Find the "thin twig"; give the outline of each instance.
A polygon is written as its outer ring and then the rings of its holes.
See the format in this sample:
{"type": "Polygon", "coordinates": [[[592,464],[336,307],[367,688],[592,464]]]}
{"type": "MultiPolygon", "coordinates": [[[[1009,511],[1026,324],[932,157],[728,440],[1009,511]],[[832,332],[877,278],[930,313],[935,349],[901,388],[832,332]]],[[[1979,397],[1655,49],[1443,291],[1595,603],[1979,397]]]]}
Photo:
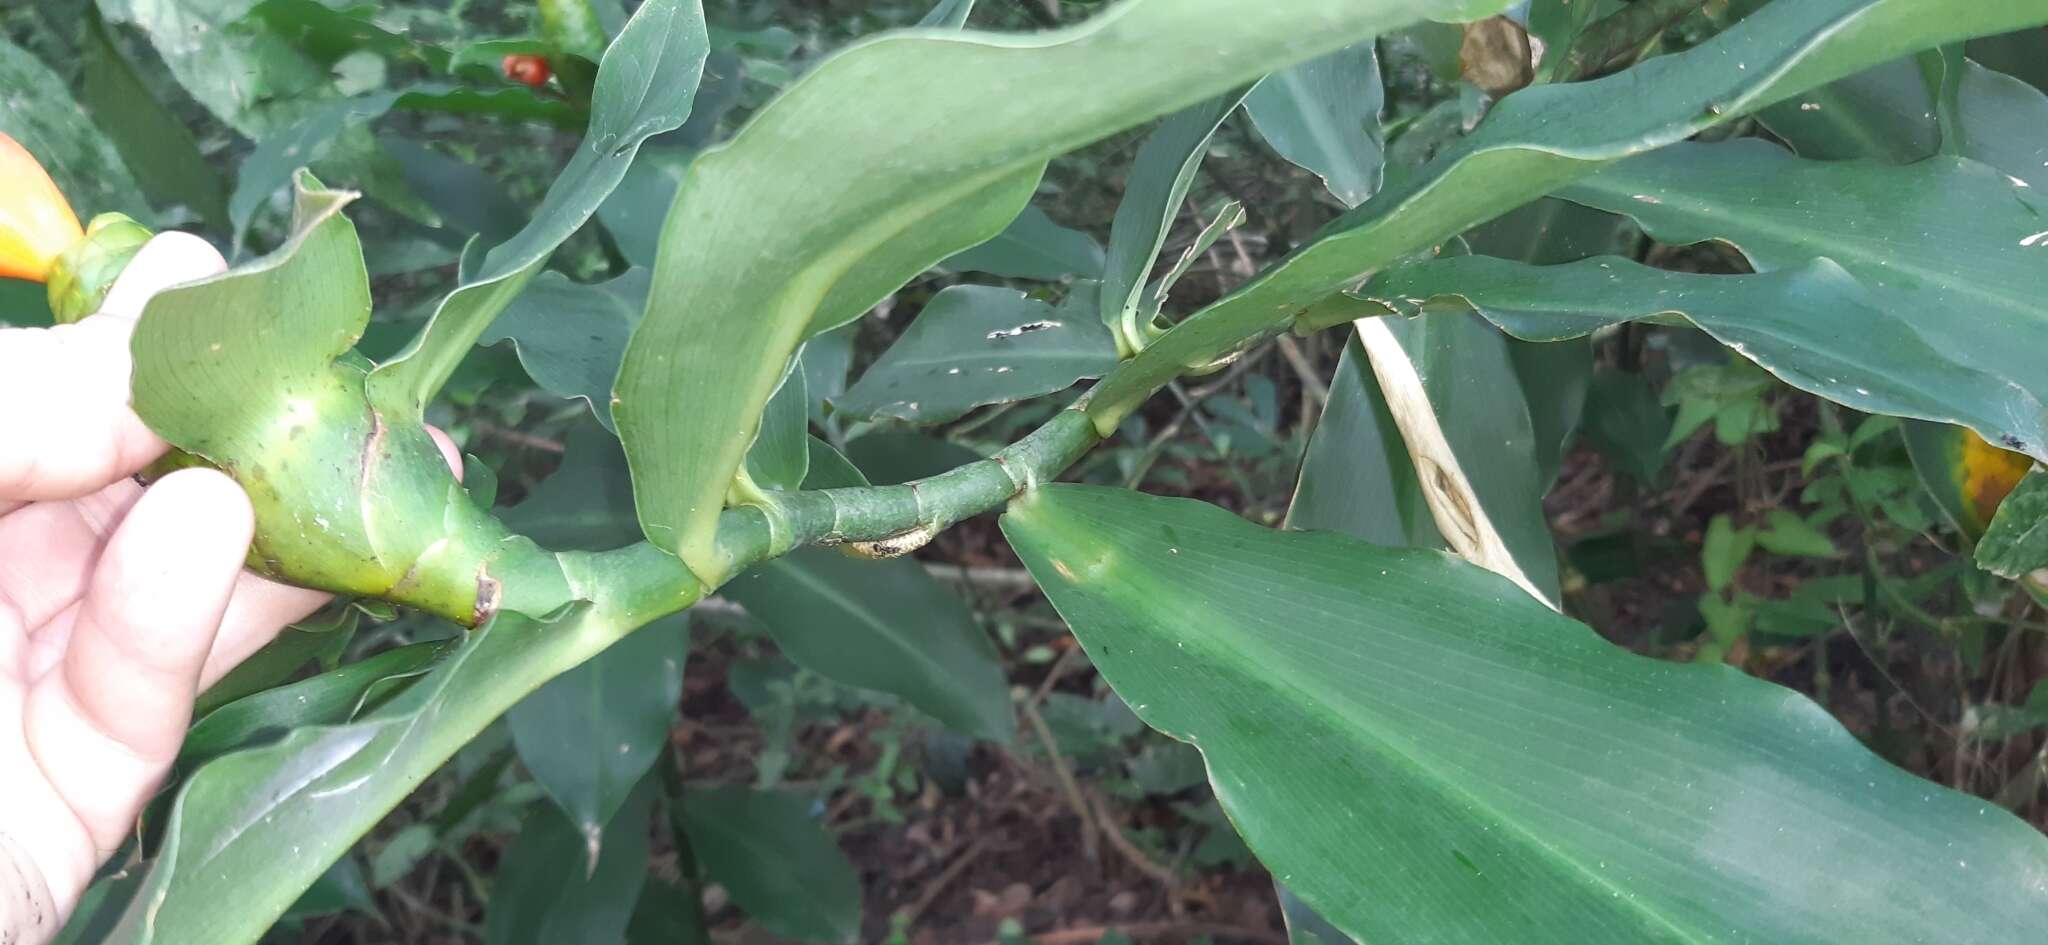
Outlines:
{"type": "Polygon", "coordinates": [[[1090,806],[1059,749],[1055,738],[1036,706],[1029,702],[1022,702],[1019,709],[1047,754],[1056,779],[1070,807],[1080,820],[1085,857],[1100,869],[1100,855],[1096,824],[1090,806]]]}
{"type": "Polygon", "coordinates": [[[1329,397],[1329,388],[1301,348],[1296,338],[1283,334],[1276,339],[1276,344],[1284,358],[1294,370],[1308,393],[1318,407],[1326,405],[1329,397]]]}
{"type": "Polygon", "coordinates": [[[985,833],[972,841],[925,889],[916,901],[898,913],[901,928],[910,928],[950,885],[975,862],[993,841],[995,834],[985,833]]]}

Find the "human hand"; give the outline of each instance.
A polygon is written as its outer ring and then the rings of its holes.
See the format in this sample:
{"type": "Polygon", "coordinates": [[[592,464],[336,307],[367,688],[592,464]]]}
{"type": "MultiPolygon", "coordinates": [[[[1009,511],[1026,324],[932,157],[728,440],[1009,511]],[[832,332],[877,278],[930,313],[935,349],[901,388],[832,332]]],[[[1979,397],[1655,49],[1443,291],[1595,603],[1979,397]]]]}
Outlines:
{"type": "Polygon", "coordinates": [[[0,945],[36,945],[54,936],[101,864],[123,841],[175,758],[188,724],[195,695],[274,637],[281,627],[310,613],[327,599],[325,594],[273,583],[242,569],[254,526],[248,500],[231,478],[207,468],[176,471],[145,489],[131,477],[168,448],[129,408],[130,332],[147,299],[159,290],[221,272],[226,264],[212,246],[189,234],[167,233],[154,238],[128,265],[97,314],[73,325],[44,329],[0,329],[0,945]]]}

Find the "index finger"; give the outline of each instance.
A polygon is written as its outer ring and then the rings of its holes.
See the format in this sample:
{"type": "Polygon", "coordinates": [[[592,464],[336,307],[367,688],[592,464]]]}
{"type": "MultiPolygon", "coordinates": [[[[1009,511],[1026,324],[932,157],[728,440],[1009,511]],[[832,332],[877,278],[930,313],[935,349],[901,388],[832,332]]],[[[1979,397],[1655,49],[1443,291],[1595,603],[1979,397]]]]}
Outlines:
{"type": "Polygon", "coordinates": [[[130,355],[128,345],[134,322],[150,296],[164,289],[225,271],[225,260],[205,241],[189,234],[165,233],[154,238],[140,250],[109,292],[100,313],[72,325],[43,329],[0,329],[0,509],[15,502],[66,499],[86,495],[141,470],[168,448],[142,422],[129,406],[130,355]]]}

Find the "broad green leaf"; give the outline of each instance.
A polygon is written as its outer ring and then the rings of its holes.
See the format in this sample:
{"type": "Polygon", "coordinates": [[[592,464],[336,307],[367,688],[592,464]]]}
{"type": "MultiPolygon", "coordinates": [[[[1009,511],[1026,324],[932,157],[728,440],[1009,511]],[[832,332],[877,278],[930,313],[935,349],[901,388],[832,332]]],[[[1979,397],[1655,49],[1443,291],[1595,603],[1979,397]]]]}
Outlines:
{"type": "Polygon", "coordinates": [[[536,277],[479,339],[482,345],[511,341],[525,370],[541,388],[563,397],[586,400],[595,418],[608,429],[613,429],[610,392],[629,335],[644,306],[651,278],[646,270],[635,268],[605,283],[578,284],[555,272],[545,272],[536,277]]]}
{"type": "Polygon", "coordinates": [[[810,458],[804,488],[813,489],[847,488],[869,486],[871,482],[853,462],[825,441],[812,435],[808,440],[810,458]]]}
{"type": "Polygon", "coordinates": [[[2025,578],[2048,567],[2048,473],[2036,466],[2004,500],[1974,552],[1977,563],[1986,570],[2013,579],[2025,578]]]}
{"type": "Polygon", "coordinates": [[[1537,69],[1537,81],[1546,82],[1555,80],[1572,44],[1588,25],[1620,9],[1619,0],[1530,0],[1525,24],[1532,38],[1542,41],[1544,51],[1537,69]]]}
{"type": "Polygon", "coordinates": [[[1672,664],[1630,654],[1532,600],[1507,581],[1436,552],[1378,547],[1336,534],[1267,531],[1207,504],[1090,487],[1048,484],[1012,503],[1003,531],[1108,680],[1147,723],[1202,750],[1221,806],[1272,873],[1345,934],[1364,942],[1699,943],[2001,942],[2031,936],[2048,910],[2048,839],[2003,809],[1912,776],[1878,758],[1806,698],[1723,666],[1672,664]]]}
{"type": "Polygon", "coordinates": [[[1381,545],[1439,548],[1444,545],[1423,495],[1399,429],[1387,408],[1362,348],[1354,337],[1347,341],[1330,384],[1330,397],[1312,435],[1285,522],[1289,528],[1337,531],[1381,545]]]}
{"type": "Polygon", "coordinates": [[[136,27],[146,36],[180,85],[216,117],[239,133],[260,139],[297,119],[308,104],[333,96],[328,70],[277,32],[245,23],[258,0],[98,0],[97,7],[109,23],[136,27]]]}
{"type": "Polygon", "coordinates": [[[632,461],[641,523],[652,542],[699,570],[711,567],[716,520],[765,406],[793,352],[805,337],[849,321],[926,268],[998,234],[1028,203],[1046,160],[1124,128],[1227,91],[1264,73],[1346,45],[1425,15],[1474,15],[1506,5],[1502,0],[1311,0],[1247,6],[1234,0],[1126,0],[1115,12],[1063,30],[1023,36],[913,32],[866,41],[823,61],[767,106],[729,143],[696,159],[666,221],[648,314],[637,328],[620,375],[615,412],[632,461]]]}
{"type": "Polygon", "coordinates": [[[102,212],[123,212],[146,224],[153,219],[149,206],[114,146],[100,133],[84,110],[71,97],[62,78],[27,51],[0,37],[0,89],[8,89],[8,97],[0,103],[0,131],[16,140],[40,161],[83,221],[102,212]]]}
{"type": "Polygon", "coordinates": [[[700,906],[693,891],[675,886],[654,875],[649,875],[645,880],[625,935],[625,945],[713,945],[705,929],[700,906]]]}
{"type": "MultiPolygon", "coordinates": [[[[1842,267],[1825,258],[1755,275],[1709,275],[1656,270],[1619,257],[1601,257],[1561,266],[1530,266],[1484,257],[1440,259],[1392,271],[1368,284],[1361,294],[1400,314],[1475,310],[1519,338],[1546,341],[1583,336],[1609,325],[1658,316],[1681,316],[1793,386],[1865,412],[1964,424],[1994,439],[2012,435],[2031,443],[2048,442],[2048,406],[2014,376],[1997,376],[1979,368],[1987,358],[1962,353],[1987,326],[1980,323],[1960,325],[1945,312],[1882,303],[1842,267]],[[1934,342],[1939,334],[1954,339],[1942,347],[1934,342]]],[[[2048,320],[2035,329],[2048,345],[2048,320]]]]}
{"type": "Polygon", "coordinates": [[[318,657],[325,669],[339,668],[333,665],[358,628],[362,612],[352,604],[331,604],[307,619],[284,628],[267,644],[237,665],[213,685],[199,694],[194,707],[194,717],[201,719],[224,705],[280,685],[318,657]]]}
{"type": "Polygon", "coordinates": [[[1152,327],[1141,322],[1148,281],[1217,128],[1243,102],[1250,89],[1245,87],[1196,104],[1167,117],[1142,143],[1125,178],[1124,189],[1114,216],[1098,295],[1102,322],[1116,333],[1120,352],[1127,354],[1140,350],[1150,337],[1143,335],[1152,327]]]}
{"type": "Polygon", "coordinates": [[[756,438],[747,455],[745,469],[756,486],[779,491],[787,491],[799,489],[807,472],[809,456],[808,435],[810,397],[807,388],[807,376],[802,369],[800,356],[790,364],[790,370],[766,406],[756,438]]]}
{"type": "Polygon", "coordinates": [[[267,736],[280,736],[296,728],[342,723],[351,719],[380,688],[425,674],[449,648],[439,642],[415,644],[390,650],[301,681],[260,692],[229,703],[206,714],[192,725],[179,752],[178,766],[186,769],[267,736]]]}
{"type": "Polygon", "coordinates": [[[524,501],[499,513],[512,532],[527,536],[549,549],[603,551],[630,545],[640,538],[633,512],[630,477],[622,449],[615,437],[594,422],[579,421],[567,433],[564,458],[558,469],[530,492],[524,501]]]}
{"type": "Polygon", "coordinates": [[[287,921],[330,915],[351,911],[374,916],[380,914],[377,904],[368,887],[359,864],[351,857],[344,856],[333,864],[287,911],[283,918],[287,921]]]}
{"type": "Polygon", "coordinates": [[[1358,206],[1378,190],[1384,159],[1380,115],[1384,97],[1375,42],[1367,41],[1269,75],[1245,99],[1246,111],[1266,141],[1285,159],[1318,175],[1345,207],[1358,206]]]}
{"type": "Polygon", "coordinates": [[[518,837],[505,852],[491,888],[484,934],[486,945],[553,945],[570,942],[603,945],[622,944],[648,869],[649,818],[655,793],[651,778],[634,791],[599,838],[588,838],[575,824],[553,808],[543,804],[531,810],[518,837]],[[586,845],[603,853],[587,860],[586,845]]]}
{"type": "Polygon", "coordinates": [[[1759,546],[1772,553],[1782,555],[1824,558],[1836,556],[1838,550],[1826,534],[1792,511],[1780,508],[1769,510],[1766,521],[1767,527],[1758,531],[1756,537],[1759,546]]]}
{"type": "Polygon", "coordinates": [[[1583,431],[1587,441],[1618,469],[1633,477],[1639,486],[1655,485],[1663,468],[1664,452],[1662,446],[1670,432],[1671,420],[1669,411],[1660,403],[1657,391],[1643,375],[1603,367],[1593,375],[1586,400],[1583,431]]]}
{"type": "Polygon", "coordinates": [[[726,584],[720,592],[743,605],[794,662],[831,680],[895,695],[958,732],[993,741],[1007,741],[1015,726],[1001,662],[986,634],[954,590],[924,573],[922,566],[908,557],[866,562],[829,549],[805,548],[762,564],[726,584]]]}
{"type": "MultiPolygon", "coordinates": [[[[676,191],[690,164],[691,154],[678,148],[648,147],[642,150],[608,197],[600,204],[597,214],[605,229],[617,243],[621,254],[636,267],[651,267],[655,264],[664,213],[673,202],[676,191]]],[[[693,119],[704,106],[712,78],[707,64],[705,86],[692,108],[693,119]]],[[[631,321],[636,322],[644,304],[645,290],[631,321]]]]}
{"type": "MultiPolygon", "coordinates": [[[[1421,383],[1421,390],[1484,515],[1523,574],[1549,601],[1559,599],[1556,552],[1540,501],[1549,484],[1537,463],[1534,425],[1509,350],[1510,341],[1479,320],[1468,318],[1393,322],[1388,326],[1421,383]]],[[[1402,536],[1390,543],[1443,548],[1442,525],[1429,513],[1410,454],[1416,445],[1401,437],[1380,384],[1366,358],[1355,373],[1334,378],[1329,408],[1361,437],[1355,444],[1331,440],[1312,450],[1296,495],[1309,498],[1309,507],[1291,512],[1291,525],[1315,528],[1339,527],[1339,523],[1374,524],[1353,533],[1374,540],[1392,539],[1396,521],[1402,536]],[[1384,497],[1394,502],[1374,510],[1370,504],[1384,497]],[[1375,445],[1386,452],[1383,459],[1371,453],[1375,445]],[[1361,490],[1363,495],[1345,496],[1348,490],[1361,490]]]]}
{"type": "Polygon", "coordinates": [[[266,28],[289,41],[291,45],[330,66],[354,53],[374,53],[377,57],[402,62],[417,62],[437,71],[447,68],[449,54],[442,48],[421,41],[406,33],[395,32],[379,25],[376,18],[377,9],[374,5],[332,3],[325,0],[258,0],[250,10],[252,20],[244,28],[266,28]]]}
{"type": "Polygon", "coordinates": [[[829,423],[826,411],[827,404],[841,395],[847,388],[853,357],[853,348],[858,326],[852,324],[815,336],[806,342],[799,360],[800,368],[805,374],[811,422],[823,426],[829,423]]]}
{"type": "Polygon", "coordinates": [[[1098,278],[1104,269],[1105,250],[1087,233],[1060,226],[1035,205],[1029,205],[1003,230],[990,240],[951,256],[939,264],[944,268],[962,272],[980,272],[1001,277],[1045,281],[1056,281],[1072,277],[1098,278]]]}
{"type": "Polygon", "coordinates": [[[844,444],[846,455],[870,481],[878,485],[894,485],[939,474],[985,457],[964,445],[919,432],[895,429],[867,433],[844,444]]]}
{"type": "Polygon", "coordinates": [[[683,666],[688,647],[687,619],[678,614],[642,628],[581,665],[553,678],[510,709],[507,718],[522,763],[568,818],[584,842],[585,863],[594,869],[599,865],[607,826],[666,746],[681,698],[683,666]]]}
{"type": "MultiPolygon", "coordinates": [[[[1941,78],[1917,61],[1903,60],[1889,63],[1775,105],[1758,114],[1764,125],[1802,156],[1830,160],[1869,157],[1903,165],[1934,155],[1944,142],[1931,81],[1941,78]]],[[[2048,95],[2024,82],[1960,58],[1930,53],[1937,69],[1956,69],[1955,152],[1991,165],[2035,188],[2048,187],[2048,134],[2041,130],[2048,121],[2048,95]]]]}
{"type": "Polygon", "coordinates": [[[158,98],[108,33],[96,11],[88,16],[81,102],[111,140],[144,192],[159,204],[179,204],[216,226],[226,219],[225,194],[221,177],[208,162],[190,131],[158,98]]]}
{"type": "MultiPolygon", "coordinates": [[[[2048,457],[2040,402],[2048,399],[2048,376],[2032,353],[2048,342],[2048,314],[2038,300],[2039,273],[2048,255],[2048,202],[1985,164],[1944,155],[1903,167],[1861,162],[1804,161],[1765,141],[1742,140],[1717,145],[1683,144],[1632,159],[1562,191],[1564,197],[1635,217],[1657,239],[1674,244],[1720,239],[1738,247],[1760,271],[1796,269],[1824,256],[1853,278],[1836,284],[1863,287],[1863,297],[1845,291],[1826,294],[1834,305],[1876,307],[1917,331],[1934,353],[1980,372],[1978,378],[1959,378],[1955,388],[1990,380],[2014,386],[2010,398],[2032,398],[2029,408],[1992,411],[2001,421],[1979,429],[1998,444],[2039,458],[2048,457]],[[1808,199],[1824,192],[1825,203],[1808,199]]],[[[1821,353],[1841,355],[1841,348],[1880,328],[1858,319],[1855,335],[1834,341],[1821,353]]]]}
{"type": "Polygon", "coordinates": [[[1105,433],[1154,390],[1186,367],[1211,360],[1238,338],[1287,324],[1300,312],[1403,258],[1631,154],[1656,149],[1803,91],[1922,48],[2041,22],[2048,14],[2032,0],[1804,0],[1770,4],[1715,37],[1680,53],[1653,58],[1622,73],[1587,82],[1528,87],[1496,103],[1476,131],[1426,166],[1326,227],[1294,253],[1224,299],[1183,321],[1093,392],[1088,413],[1105,433]]]}
{"type": "Polygon", "coordinates": [[[651,0],[642,4],[603,57],[610,68],[600,67],[591,100],[592,116],[582,143],[557,177],[526,229],[486,254],[482,267],[444,300],[413,346],[374,370],[369,383],[373,400],[388,409],[410,408],[414,415],[437,392],[472,344],[511,300],[516,297],[556,248],[586,222],[624,176],[643,140],[680,126],[689,112],[710,45],[698,0],[651,0]]]}
{"type": "Polygon", "coordinates": [[[304,889],[434,770],[508,708],[552,676],[590,657],[624,634],[629,623],[605,610],[583,609],[543,621],[502,610],[492,624],[471,632],[432,672],[362,719],[341,726],[301,728],[273,745],[227,755],[200,768],[184,785],[171,810],[158,859],[149,867],[146,883],[108,943],[253,943],[304,889]]]}
{"type": "Polygon", "coordinates": [[[830,833],[815,818],[811,799],[795,794],[728,787],[689,790],[680,801],[677,816],[688,837],[706,879],[724,886],[734,902],[765,930],[778,936],[809,941],[852,943],[860,931],[861,891],[859,876],[830,833]]]}
{"type": "Polygon", "coordinates": [[[1023,400],[1066,389],[1079,380],[1101,376],[1117,364],[1115,339],[1097,318],[1073,305],[1054,306],[1028,297],[1014,289],[959,284],[938,292],[891,347],[846,392],[832,401],[836,411],[855,419],[890,417],[916,423],[940,423],[955,419],[977,406],[1023,400]]]}
{"type": "MultiPolygon", "coordinates": [[[[400,134],[387,133],[376,136],[379,149],[397,165],[403,184],[440,218],[441,231],[432,235],[459,248],[472,235],[485,245],[493,245],[516,234],[530,219],[526,208],[514,201],[500,181],[474,164],[400,134]]],[[[365,249],[374,253],[382,240],[365,249]]]]}

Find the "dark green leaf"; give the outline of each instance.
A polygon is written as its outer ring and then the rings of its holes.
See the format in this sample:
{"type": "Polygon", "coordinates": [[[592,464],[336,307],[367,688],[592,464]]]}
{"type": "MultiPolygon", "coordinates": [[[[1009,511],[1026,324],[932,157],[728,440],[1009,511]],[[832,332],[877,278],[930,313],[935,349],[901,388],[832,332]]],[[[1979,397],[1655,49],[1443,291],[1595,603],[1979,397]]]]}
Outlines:
{"type": "MultiPolygon", "coordinates": [[[[2033,383],[2039,393],[1977,367],[1991,358],[1971,353],[1993,329],[1982,322],[1964,326],[1942,312],[1890,304],[1828,258],[1754,275],[1708,275],[1659,271],[1621,258],[1603,257],[1560,266],[1536,267],[1483,257],[1446,258],[1396,270],[1370,283],[1362,293],[1394,311],[1415,315],[1427,310],[1474,310],[1520,338],[1542,341],[1583,336],[1610,324],[1679,314],[1789,384],[1865,412],[1961,423],[1994,438],[2016,437],[2027,443],[2048,443],[2048,383],[2033,383]]],[[[2007,322],[2006,338],[2026,333],[2029,327],[2007,322]]],[[[2031,329],[2048,339],[2048,319],[2031,329]]]]}
{"type": "Polygon", "coordinates": [[[1266,141],[1287,160],[1318,175],[1345,207],[1358,206],[1378,190],[1384,158],[1380,118],[1384,97],[1375,42],[1367,41],[1269,75],[1245,98],[1245,109],[1266,141]]]}
{"type": "Polygon", "coordinates": [[[311,918],[351,911],[373,916],[380,915],[375,899],[371,894],[360,867],[353,857],[345,856],[335,862],[285,913],[286,920],[311,918]]]}
{"type": "Polygon", "coordinates": [[[747,456],[745,468],[752,481],[762,488],[785,491],[798,489],[805,478],[809,458],[808,433],[810,397],[807,388],[807,375],[801,368],[800,358],[791,364],[789,372],[766,406],[756,439],[747,456]]]}
{"type": "MultiPolygon", "coordinates": [[[[598,208],[597,214],[606,230],[618,244],[621,254],[636,267],[651,267],[655,263],[663,218],[690,163],[690,153],[672,148],[647,147],[643,149],[611,193],[598,208]]],[[[637,323],[641,310],[636,309],[630,322],[637,323]]],[[[645,289],[641,293],[641,309],[644,309],[645,289]]],[[[702,95],[694,107],[703,106],[702,95]]]]}
{"type": "Polygon", "coordinates": [[[963,445],[921,433],[899,430],[885,430],[866,434],[847,442],[845,449],[846,455],[871,482],[878,485],[894,485],[939,474],[986,457],[963,445]]]}
{"type": "Polygon", "coordinates": [[[1347,342],[1330,385],[1330,397],[1310,442],[1286,521],[1291,528],[1337,531],[1379,544],[1393,546],[1442,547],[1442,541],[1415,476],[1401,433],[1379,392],[1366,355],[1354,338],[1347,342]]]}
{"type": "Polygon", "coordinates": [[[1634,478],[1639,486],[1647,486],[1656,483],[1663,467],[1663,444],[1670,430],[1671,420],[1669,412],[1660,402],[1656,391],[1642,375],[1604,368],[1595,372],[1588,393],[1584,418],[1584,431],[1588,441],[1619,469],[1634,478]]]}
{"type": "Polygon", "coordinates": [[[635,268],[607,282],[596,284],[576,283],[554,271],[539,274],[479,339],[485,345],[511,340],[526,371],[540,387],[560,396],[586,400],[599,423],[612,430],[610,391],[629,335],[644,305],[651,277],[646,270],[635,268]]]}
{"type": "Polygon", "coordinates": [[[103,212],[123,212],[148,225],[153,218],[148,203],[117,152],[68,93],[63,79],[26,51],[0,36],[0,89],[6,89],[8,97],[0,109],[0,132],[12,137],[40,161],[83,220],[103,212]]]}
{"type": "Polygon", "coordinates": [[[241,23],[256,5],[255,0],[98,0],[98,8],[109,23],[134,26],[148,38],[181,87],[225,124],[244,135],[260,139],[300,118],[307,105],[334,96],[327,69],[311,57],[292,47],[287,37],[266,28],[251,28],[241,23]]]}
{"type": "Polygon", "coordinates": [[[1630,654],[1534,601],[1501,578],[1435,552],[1382,548],[1333,534],[1266,531],[1210,505],[1082,486],[1045,485],[1015,502],[1003,520],[1004,533],[1081,640],[1100,672],[1150,725],[1203,750],[1219,802],[1269,870],[1345,934],[1364,942],[1435,941],[1526,943],[2000,941],[2030,936],[2048,907],[2048,839],[2006,811],[1912,776],[1880,759],[1805,698],[1723,666],[1670,664],[1630,654]]]}
{"type": "Polygon", "coordinates": [[[597,844],[603,853],[593,862],[585,858],[588,837],[550,805],[537,806],[529,813],[520,835],[505,852],[493,883],[484,937],[486,945],[556,945],[560,943],[615,945],[623,941],[648,869],[649,817],[655,792],[650,778],[621,807],[597,844]]]}
{"type": "Polygon", "coordinates": [[[700,906],[693,893],[650,875],[645,881],[625,935],[626,945],[713,945],[706,932],[700,906]]]}
{"type": "Polygon", "coordinates": [[[725,585],[721,592],[744,605],[790,658],[804,667],[839,682],[896,695],[957,731],[995,741],[1006,741],[1013,729],[1010,700],[1000,660],[973,613],[952,589],[925,574],[919,564],[908,558],[864,562],[828,549],[808,548],[765,563],[725,585]]]}
{"type": "Polygon", "coordinates": [[[1055,281],[1072,277],[1095,278],[1102,274],[1106,251],[1086,233],[1060,226],[1034,204],[1026,207],[1004,230],[988,241],[949,257],[940,264],[944,268],[964,272],[980,272],[1007,278],[1055,281]]]}
{"type": "Polygon", "coordinates": [[[156,96],[111,38],[97,13],[88,17],[82,103],[97,120],[145,192],[158,204],[180,204],[216,226],[227,220],[224,184],[186,127],[156,96]]]}
{"type": "Polygon", "coordinates": [[[338,724],[356,716],[375,687],[425,674],[450,647],[441,642],[415,644],[381,653],[298,682],[254,694],[223,705],[198,720],[189,731],[179,754],[178,767],[188,768],[265,737],[276,737],[303,726],[338,724]]]}
{"type": "Polygon", "coordinates": [[[640,535],[633,513],[629,474],[624,454],[615,437],[593,422],[584,421],[572,426],[567,436],[563,464],[517,505],[499,513],[509,528],[553,550],[607,550],[632,544],[640,535]]]}
{"type": "Polygon", "coordinates": [[[1117,364],[1114,336],[1092,315],[1072,305],[1056,307],[1002,287],[957,285],[938,292],[891,347],[833,405],[837,411],[855,419],[891,417],[917,423],[939,423],[955,419],[977,406],[1023,400],[1066,389],[1080,379],[1098,377],[1117,364]]]}
{"type": "Polygon", "coordinates": [[[1149,278],[1218,126],[1245,98],[1250,89],[1240,89],[1191,106],[1166,118],[1142,144],[1125,179],[1125,186],[1114,217],[1098,296],[1101,321],[1117,333],[1119,349],[1127,353],[1140,349],[1148,339],[1139,335],[1150,327],[1139,322],[1149,278]]]}
{"type": "MultiPolygon", "coordinates": [[[[1831,282],[1807,285],[1815,304],[1881,310],[1922,337],[1933,353],[1978,373],[1951,381],[1945,371],[1935,390],[1894,392],[1924,401],[1961,389],[1948,411],[1974,408],[1966,422],[2000,445],[2041,458],[2048,457],[2047,425],[2048,377],[2032,354],[2048,337],[2048,314],[2036,298],[2041,260],[2048,255],[2048,204],[2000,172],[1972,160],[1942,156],[1902,167],[1860,162],[1807,162],[1763,141],[1736,141],[1717,145],[1681,144],[1629,160],[1561,192],[1572,199],[1633,216],[1660,240],[1679,244],[1717,238],[1737,245],[1760,271],[1832,268],[1818,257],[1840,264],[1831,282]],[[1987,383],[2014,388],[2003,398],[1980,392],[1987,383]],[[1807,197],[1827,193],[1825,203],[1807,197]]],[[[1847,346],[1865,332],[1901,332],[1867,317],[1850,321],[1859,327],[1815,354],[1844,360],[1870,356],[1847,346]]],[[[1878,381],[1897,378],[1867,375],[1857,386],[1878,390],[1878,381]]],[[[1887,364],[1885,375],[1899,375],[1909,366],[1887,364]]],[[[1900,360],[1924,356],[1900,351],[1900,360]]]]}
{"type": "Polygon", "coordinates": [[[814,803],[800,795],[733,787],[722,787],[687,791],[677,812],[706,878],[725,886],[734,902],[766,930],[780,936],[804,940],[851,944],[860,931],[861,895],[860,878],[833,838],[816,819],[814,803]]]}
{"type": "Polygon", "coordinates": [[[681,697],[683,666],[688,647],[687,619],[678,615],[645,626],[576,668],[554,678],[511,708],[507,718],[521,761],[569,819],[584,842],[585,861],[595,870],[603,854],[601,843],[610,836],[606,827],[666,747],[681,697]]]}

